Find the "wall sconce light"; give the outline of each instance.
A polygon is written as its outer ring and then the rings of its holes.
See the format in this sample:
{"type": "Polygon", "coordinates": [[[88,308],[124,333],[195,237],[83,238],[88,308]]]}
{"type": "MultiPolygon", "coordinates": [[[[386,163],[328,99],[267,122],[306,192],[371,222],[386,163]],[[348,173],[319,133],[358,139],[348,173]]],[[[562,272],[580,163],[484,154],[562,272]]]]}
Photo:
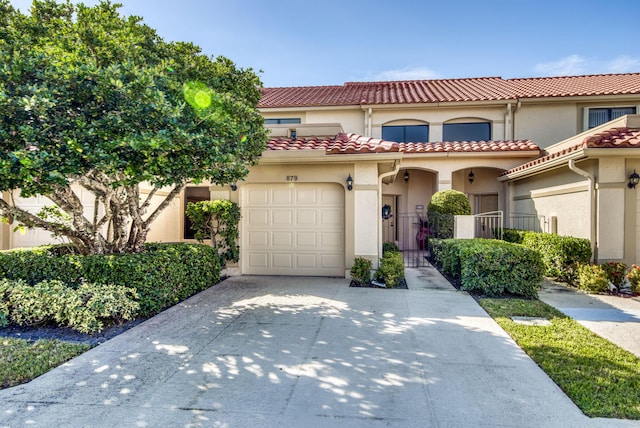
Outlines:
{"type": "Polygon", "coordinates": [[[472,170],[471,170],[468,175],[468,180],[470,184],[472,184],[475,178],[475,175],[472,170]]]}
{"type": "Polygon", "coordinates": [[[349,174],[346,180],[347,186],[347,188],[350,192],[353,188],[353,179],[350,174],[349,174]]]}
{"type": "Polygon", "coordinates": [[[640,175],[634,170],[632,174],[629,177],[629,181],[627,185],[629,189],[635,189],[638,184],[639,182],[640,184],[640,175]]]}
{"type": "Polygon", "coordinates": [[[408,182],[410,177],[410,175],[408,171],[405,171],[403,177],[405,182],[408,182]]]}
{"type": "Polygon", "coordinates": [[[230,187],[232,191],[236,191],[237,189],[237,185],[234,181],[234,183],[232,183],[231,182],[230,187]]]}

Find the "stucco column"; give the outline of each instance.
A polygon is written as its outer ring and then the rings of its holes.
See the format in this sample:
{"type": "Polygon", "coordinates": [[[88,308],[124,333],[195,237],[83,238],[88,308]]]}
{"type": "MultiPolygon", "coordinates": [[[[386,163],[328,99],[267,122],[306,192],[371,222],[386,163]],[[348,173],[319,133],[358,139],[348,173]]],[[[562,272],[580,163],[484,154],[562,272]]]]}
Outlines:
{"type": "Polygon", "coordinates": [[[600,158],[597,188],[597,226],[598,259],[607,260],[619,260],[625,258],[624,244],[625,240],[624,226],[625,222],[625,194],[627,190],[625,182],[625,160],[620,158],[600,158]]]}
{"type": "Polygon", "coordinates": [[[354,200],[353,214],[354,222],[354,252],[356,257],[363,257],[371,259],[375,263],[378,257],[378,234],[373,231],[377,231],[378,215],[378,206],[377,163],[367,163],[363,164],[357,163],[355,167],[353,178],[354,182],[353,192],[354,200]]]}

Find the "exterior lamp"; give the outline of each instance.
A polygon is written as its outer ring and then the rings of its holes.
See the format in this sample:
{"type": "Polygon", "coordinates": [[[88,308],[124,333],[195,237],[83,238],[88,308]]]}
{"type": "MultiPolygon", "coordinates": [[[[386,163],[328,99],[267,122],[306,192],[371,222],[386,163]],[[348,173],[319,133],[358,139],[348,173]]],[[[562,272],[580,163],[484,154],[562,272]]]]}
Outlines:
{"type": "Polygon", "coordinates": [[[230,187],[232,191],[236,191],[237,189],[237,185],[234,181],[234,183],[231,183],[230,187]]]}
{"type": "Polygon", "coordinates": [[[353,179],[350,174],[349,174],[346,180],[347,186],[347,188],[350,192],[353,188],[353,179]]]}
{"type": "Polygon", "coordinates": [[[405,182],[408,182],[410,177],[410,175],[408,171],[405,171],[403,177],[405,182]]]}
{"type": "Polygon", "coordinates": [[[473,183],[475,175],[472,170],[471,170],[468,175],[468,179],[469,183],[473,183]]]}
{"type": "Polygon", "coordinates": [[[640,184],[640,175],[634,170],[632,174],[629,177],[629,181],[627,185],[629,189],[635,189],[638,184],[639,182],[640,184]]]}

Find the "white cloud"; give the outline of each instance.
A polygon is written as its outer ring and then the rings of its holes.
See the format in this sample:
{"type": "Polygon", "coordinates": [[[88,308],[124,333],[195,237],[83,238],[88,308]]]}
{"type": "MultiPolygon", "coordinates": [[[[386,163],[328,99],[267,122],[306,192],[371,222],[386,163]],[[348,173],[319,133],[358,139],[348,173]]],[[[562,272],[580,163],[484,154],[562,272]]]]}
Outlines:
{"type": "Polygon", "coordinates": [[[576,75],[585,74],[589,64],[585,58],[574,54],[554,62],[551,62],[536,64],[534,68],[537,73],[542,75],[551,76],[576,75]]]}
{"type": "Polygon", "coordinates": [[[587,58],[574,54],[554,62],[540,63],[534,66],[534,70],[538,75],[549,76],[583,75],[609,73],[619,73],[640,72],[640,57],[621,56],[611,59],[603,59],[587,58]]]}
{"type": "Polygon", "coordinates": [[[382,81],[405,80],[413,80],[434,79],[439,77],[438,73],[427,68],[406,68],[400,69],[390,70],[374,73],[367,77],[367,81],[382,81]]]}
{"type": "Polygon", "coordinates": [[[640,72],[640,58],[634,58],[627,56],[622,56],[615,59],[608,63],[607,69],[609,73],[621,73],[636,72],[640,72]]]}

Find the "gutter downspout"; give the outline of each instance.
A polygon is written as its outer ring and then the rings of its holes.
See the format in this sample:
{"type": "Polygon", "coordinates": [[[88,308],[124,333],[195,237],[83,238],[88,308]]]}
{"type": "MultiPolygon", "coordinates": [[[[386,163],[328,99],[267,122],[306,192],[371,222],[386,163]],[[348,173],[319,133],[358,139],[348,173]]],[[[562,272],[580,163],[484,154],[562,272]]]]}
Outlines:
{"type": "Polygon", "coordinates": [[[512,122],[512,104],[507,102],[505,115],[504,134],[504,139],[507,140],[512,140],[513,138],[512,127],[513,127],[512,122]]]}
{"type": "Polygon", "coordinates": [[[368,108],[367,117],[366,132],[367,132],[366,136],[368,137],[372,137],[372,108],[370,107],[368,108]]]}
{"type": "MultiPolygon", "coordinates": [[[[397,175],[400,169],[400,160],[396,161],[394,170],[383,174],[379,175],[378,180],[378,214],[381,212],[382,202],[382,183],[384,178],[394,175],[397,175]]],[[[378,260],[381,258],[382,252],[382,219],[380,215],[378,215],[378,260]]]]}
{"type": "Polygon", "coordinates": [[[568,166],[571,171],[588,179],[590,183],[589,188],[590,210],[590,239],[592,251],[592,262],[596,263],[598,258],[597,255],[597,193],[594,176],[583,170],[575,166],[575,159],[569,159],[568,166]]]}

